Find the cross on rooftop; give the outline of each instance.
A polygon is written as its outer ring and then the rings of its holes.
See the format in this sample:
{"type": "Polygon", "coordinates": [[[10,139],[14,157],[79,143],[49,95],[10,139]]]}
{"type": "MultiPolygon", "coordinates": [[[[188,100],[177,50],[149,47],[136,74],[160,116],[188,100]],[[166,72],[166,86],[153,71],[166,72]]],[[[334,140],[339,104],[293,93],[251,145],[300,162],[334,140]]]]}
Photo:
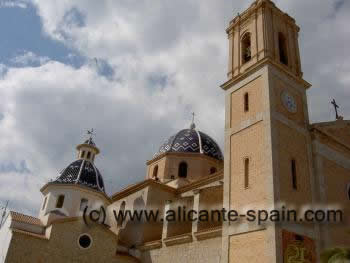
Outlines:
{"type": "Polygon", "coordinates": [[[334,107],[336,115],[336,120],[342,119],[341,118],[338,113],[339,105],[338,106],[336,102],[334,98],[331,102],[331,103],[334,107]]]}
{"type": "Polygon", "coordinates": [[[193,129],[196,127],[194,122],[195,114],[193,111],[192,116],[192,122],[190,128],[193,129]]]}

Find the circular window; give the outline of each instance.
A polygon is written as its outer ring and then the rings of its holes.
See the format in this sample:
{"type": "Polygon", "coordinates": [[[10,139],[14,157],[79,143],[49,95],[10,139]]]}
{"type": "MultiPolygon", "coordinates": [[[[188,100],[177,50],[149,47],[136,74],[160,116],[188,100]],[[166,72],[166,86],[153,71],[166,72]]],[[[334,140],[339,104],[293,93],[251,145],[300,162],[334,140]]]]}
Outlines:
{"type": "Polygon", "coordinates": [[[78,242],[79,246],[83,249],[87,249],[91,246],[92,242],[92,238],[87,234],[83,234],[79,237],[78,242]]]}

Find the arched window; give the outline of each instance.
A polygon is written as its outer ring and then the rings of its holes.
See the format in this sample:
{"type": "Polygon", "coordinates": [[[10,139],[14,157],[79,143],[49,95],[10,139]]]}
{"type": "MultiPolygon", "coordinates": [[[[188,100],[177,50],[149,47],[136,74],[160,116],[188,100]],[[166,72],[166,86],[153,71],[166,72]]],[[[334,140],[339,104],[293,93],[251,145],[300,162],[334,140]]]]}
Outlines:
{"type": "Polygon", "coordinates": [[[246,93],[244,95],[244,112],[248,112],[249,110],[249,95],[250,94],[246,93]]]}
{"type": "Polygon", "coordinates": [[[84,198],[82,198],[80,204],[80,211],[83,211],[86,207],[88,204],[88,200],[84,198]]]}
{"type": "Polygon", "coordinates": [[[297,174],[296,165],[296,161],[297,160],[293,159],[291,161],[291,169],[292,181],[292,185],[294,190],[297,190],[297,174]]]}
{"type": "Polygon", "coordinates": [[[91,154],[90,150],[87,154],[87,159],[90,159],[91,155],[91,154]]]}
{"type": "Polygon", "coordinates": [[[288,65],[288,57],[287,46],[287,42],[285,36],[284,37],[283,33],[279,32],[278,37],[279,48],[279,52],[280,62],[286,65],[288,65]]]}
{"type": "Polygon", "coordinates": [[[249,158],[245,158],[244,161],[244,187],[247,188],[249,187],[249,170],[250,162],[249,158]]]}
{"type": "Polygon", "coordinates": [[[350,182],[347,186],[347,195],[349,201],[350,199],[350,182]]]}
{"type": "Polygon", "coordinates": [[[182,178],[186,178],[187,176],[187,172],[188,166],[186,162],[181,162],[179,165],[178,173],[178,177],[182,178]]]}
{"type": "Polygon", "coordinates": [[[211,167],[210,170],[210,174],[213,174],[217,172],[217,169],[215,167],[211,167]]]}
{"type": "Polygon", "coordinates": [[[153,178],[157,178],[158,172],[158,165],[157,165],[153,168],[153,172],[152,176],[153,178]]]}
{"type": "Polygon", "coordinates": [[[62,208],[64,203],[64,200],[65,196],[64,195],[60,195],[57,200],[56,207],[57,208],[62,208]]]}
{"type": "Polygon", "coordinates": [[[242,48],[242,64],[243,64],[251,60],[251,35],[250,33],[246,33],[242,38],[241,46],[242,48]]]}
{"type": "MultiPolygon", "coordinates": [[[[120,206],[119,211],[119,215],[121,215],[121,213],[124,213],[126,205],[126,203],[124,200],[120,206]]],[[[122,221],[123,216],[119,216],[117,223],[117,227],[121,227],[123,223],[123,219],[122,221]]]]}
{"type": "Polygon", "coordinates": [[[85,156],[85,151],[82,151],[81,154],[81,156],[79,157],[84,158],[85,156]]]}

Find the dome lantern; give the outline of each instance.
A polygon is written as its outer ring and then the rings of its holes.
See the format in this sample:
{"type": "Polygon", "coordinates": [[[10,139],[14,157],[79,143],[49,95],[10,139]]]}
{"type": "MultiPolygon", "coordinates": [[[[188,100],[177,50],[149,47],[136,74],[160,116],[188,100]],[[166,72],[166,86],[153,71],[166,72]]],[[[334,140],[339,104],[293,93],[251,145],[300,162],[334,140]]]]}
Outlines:
{"type": "Polygon", "coordinates": [[[90,130],[86,132],[89,136],[89,138],[83,143],[78,145],[76,148],[78,152],[78,154],[77,158],[80,160],[85,160],[89,161],[93,163],[96,155],[100,153],[100,151],[97,147],[92,138],[93,134],[94,136],[93,129],[90,130]]]}

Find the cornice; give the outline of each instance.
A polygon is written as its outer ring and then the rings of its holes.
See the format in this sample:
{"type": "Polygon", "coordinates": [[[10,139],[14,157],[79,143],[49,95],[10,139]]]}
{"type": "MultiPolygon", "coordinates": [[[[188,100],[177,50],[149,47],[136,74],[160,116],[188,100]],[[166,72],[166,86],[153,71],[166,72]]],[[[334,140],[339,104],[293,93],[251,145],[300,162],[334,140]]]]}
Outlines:
{"type": "Polygon", "coordinates": [[[223,170],[221,170],[216,173],[205,177],[200,179],[200,180],[194,182],[177,189],[176,194],[180,194],[197,188],[204,185],[217,181],[222,180],[224,175],[223,172],[223,170]]]}
{"type": "Polygon", "coordinates": [[[297,76],[292,73],[287,69],[281,65],[270,58],[266,57],[257,63],[246,69],[245,72],[233,77],[229,80],[224,83],[220,86],[223,90],[228,90],[229,88],[237,83],[247,77],[247,75],[254,73],[265,65],[269,65],[273,66],[279,70],[280,71],[284,73],[291,78],[301,85],[306,89],[310,88],[311,84],[306,81],[302,78],[297,76]]]}
{"type": "MultiPolygon", "coordinates": [[[[319,133],[326,137],[328,139],[334,142],[340,146],[344,148],[348,151],[350,152],[350,145],[345,143],[341,140],[340,140],[333,135],[329,133],[328,132],[323,130],[316,126],[311,126],[310,129],[311,133],[319,133]]],[[[317,141],[317,138],[316,139],[317,141]]]]}
{"type": "Polygon", "coordinates": [[[275,14],[280,15],[278,16],[283,17],[287,24],[291,25],[298,32],[300,31],[300,27],[296,25],[296,23],[295,19],[277,7],[272,1],[266,0],[258,0],[260,1],[255,1],[251,6],[242,13],[237,15],[234,19],[231,20],[227,29],[226,30],[227,34],[231,34],[229,33],[238,25],[242,24],[258,11],[261,9],[265,8],[269,8],[275,12],[275,14]]]}
{"type": "Polygon", "coordinates": [[[215,158],[209,156],[203,153],[194,153],[182,152],[184,153],[178,152],[166,152],[146,162],[146,165],[149,165],[167,156],[184,157],[184,158],[199,157],[208,160],[214,161],[218,163],[223,163],[223,160],[219,160],[215,158]]]}
{"type": "Polygon", "coordinates": [[[114,201],[121,199],[144,188],[149,186],[153,186],[161,188],[166,191],[171,192],[175,194],[176,190],[176,189],[161,183],[157,182],[156,181],[151,179],[148,179],[141,182],[130,186],[119,192],[112,195],[111,200],[114,201]]]}
{"type": "Polygon", "coordinates": [[[106,196],[108,195],[102,192],[98,191],[82,185],[72,184],[67,184],[48,182],[50,183],[46,183],[40,190],[42,193],[50,187],[54,187],[71,188],[76,189],[87,192],[91,194],[97,195],[101,197],[110,204],[111,202],[111,201],[110,197],[106,196]]]}

